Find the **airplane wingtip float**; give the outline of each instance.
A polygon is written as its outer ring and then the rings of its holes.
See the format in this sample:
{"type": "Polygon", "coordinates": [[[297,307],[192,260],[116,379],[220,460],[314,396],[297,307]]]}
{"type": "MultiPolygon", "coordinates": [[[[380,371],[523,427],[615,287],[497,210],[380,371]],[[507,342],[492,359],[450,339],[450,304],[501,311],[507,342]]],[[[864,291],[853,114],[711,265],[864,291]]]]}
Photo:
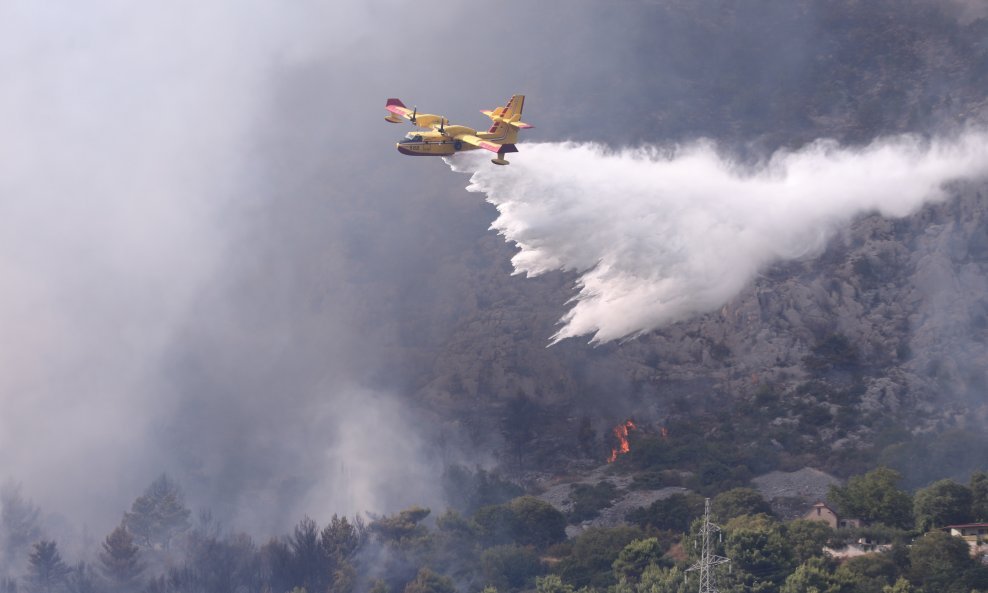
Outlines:
{"type": "Polygon", "coordinates": [[[432,131],[422,132],[410,132],[396,146],[402,154],[416,156],[450,156],[458,152],[483,149],[496,153],[493,163],[499,165],[508,165],[505,154],[519,151],[515,145],[519,130],[535,127],[520,121],[525,96],[514,94],[506,105],[492,110],[482,110],[493,122],[487,132],[482,132],[460,125],[451,125],[444,117],[431,114],[418,114],[417,108],[409,109],[398,98],[389,98],[386,103],[386,108],[390,113],[384,119],[391,123],[400,123],[404,118],[419,128],[432,131]]]}

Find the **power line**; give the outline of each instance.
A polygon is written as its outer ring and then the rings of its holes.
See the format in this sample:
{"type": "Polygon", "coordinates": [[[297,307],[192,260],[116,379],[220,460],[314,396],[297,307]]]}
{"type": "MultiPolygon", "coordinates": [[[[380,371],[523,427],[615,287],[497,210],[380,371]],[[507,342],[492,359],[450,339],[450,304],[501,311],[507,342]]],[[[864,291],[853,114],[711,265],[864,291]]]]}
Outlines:
{"type": "Polygon", "coordinates": [[[705,501],[705,509],[703,525],[698,536],[702,540],[701,547],[701,556],[699,561],[688,568],[686,572],[699,571],[699,593],[719,593],[714,576],[713,567],[731,562],[729,558],[714,554],[713,543],[713,534],[720,534],[721,530],[719,526],[710,522],[710,500],[708,497],[705,501]]]}

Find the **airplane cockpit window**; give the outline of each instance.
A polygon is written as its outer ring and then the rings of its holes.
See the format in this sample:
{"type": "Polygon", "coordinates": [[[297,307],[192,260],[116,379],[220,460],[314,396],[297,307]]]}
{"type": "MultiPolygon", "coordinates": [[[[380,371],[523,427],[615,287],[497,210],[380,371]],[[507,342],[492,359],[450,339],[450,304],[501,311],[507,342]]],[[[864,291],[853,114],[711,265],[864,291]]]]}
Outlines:
{"type": "Polygon", "coordinates": [[[423,139],[422,135],[411,132],[407,134],[402,142],[421,142],[423,139]]]}

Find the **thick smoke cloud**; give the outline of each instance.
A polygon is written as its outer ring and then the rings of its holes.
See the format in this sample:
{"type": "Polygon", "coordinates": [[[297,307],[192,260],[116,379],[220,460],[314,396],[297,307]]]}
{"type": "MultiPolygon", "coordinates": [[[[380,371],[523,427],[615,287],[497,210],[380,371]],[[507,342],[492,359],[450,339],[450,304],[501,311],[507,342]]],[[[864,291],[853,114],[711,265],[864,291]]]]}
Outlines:
{"type": "Polygon", "coordinates": [[[472,174],[468,190],[484,193],[500,214],[491,226],[520,249],[513,259],[515,273],[535,276],[556,269],[580,272],[579,293],[552,341],[589,334],[598,343],[632,336],[721,307],[771,262],[818,254],[835,231],[859,214],[875,211],[888,216],[906,216],[927,202],[944,199],[948,182],[984,175],[988,168],[988,134],[973,130],[957,137],[925,141],[913,135],[882,139],[860,148],[843,148],[830,141],[819,141],[796,151],[779,151],[758,167],[745,167],[720,154],[712,143],[699,143],[666,151],[651,149],[611,151],[595,144],[528,144],[509,167],[496,168],[475,157],[448,161],[454,170],[472,174]]]}
{"type": "MultiPolygon", "coordinates": [[[[281,161],[258,147],[267,128],[297,124],[277,102],[279,76],[327,60],[336,71],[319,73],[342,96],[339,61],[371,34],[380,16],[393,14],[394,2],[301,2],[286,6],[272,2],[175,3],[136,6],[113,1],[36,3],[15,1],[0,5],[0,289],[0,359],[0,479],[11,477],[46,510],[84,521],[97,533],[109,528],[155,475],[167,470],[185,486],[194,507],[214,507],[225,521],[273,534],[303,514],[379,510],[392,503],[370,469],[382,459],[351,442],[360,417],[377,417],[380,429],[411,443],[388,458],[417,469],[424,451],[415,445],[417,432],[391,394],[354,385],[345,357],[332,361],[356,333],[342,319],[351,303],[341,294],[317,326],[310,306],[303,314],[280,307],[297,304],[272,297],[263,308],[253,307],[252,297],[285,278],[244,273],[281,264],[262,261],[266,245],[282,241],[265,208],[292,193],[265,181],[281,161]],[[318,506],[300,507],[309,487],[335,477],[344,451],[356,494],[333,499],[324,488],[318,506]],[[307,324],[325,337],[314,342],[296,331],[307,324]],[[201,380],[200,365],[224,380],[201,380]],[[271,364],[276,359],[295,359],[295,367],[271,364]],[[305,356],[320,349],[323,359],[305,356]]],[[[338,262],[333,244],[294,257],[338,262]]],[[[331,265],[316,271],[312,285],[326,284],[335,271],[331,265]]],[[[325,202],[340,199],[327,184],[312,188],[325,202]]],[[[324,135],[339,125],[326,117],[329,101],[320,107],[324,135]]],[[[410,487],[408,496],[427,503],[431,497],[410,487]]],[[[295,159],[317,154],[297,145],[295,159]]],[[[386,94],[370,87],[376,107],[386,94]]]]}

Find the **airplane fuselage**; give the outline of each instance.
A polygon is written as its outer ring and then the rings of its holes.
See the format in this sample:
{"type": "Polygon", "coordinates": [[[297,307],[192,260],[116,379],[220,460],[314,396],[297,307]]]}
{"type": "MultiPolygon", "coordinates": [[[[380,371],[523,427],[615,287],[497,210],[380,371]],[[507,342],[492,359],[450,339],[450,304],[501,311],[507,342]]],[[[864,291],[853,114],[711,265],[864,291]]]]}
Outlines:
{"type": "Polygon", "coordinates": [[[445,134],[436,131],[418,132],[411,132],[402,140],[396,144],[398,151],[405,155],[418,156],[448,156],[460,151],[476,150],[478,147],[467,144],[454,137],[463,134],[476,134],[475,130],[462,126],[445,126],[445,134]]]}

